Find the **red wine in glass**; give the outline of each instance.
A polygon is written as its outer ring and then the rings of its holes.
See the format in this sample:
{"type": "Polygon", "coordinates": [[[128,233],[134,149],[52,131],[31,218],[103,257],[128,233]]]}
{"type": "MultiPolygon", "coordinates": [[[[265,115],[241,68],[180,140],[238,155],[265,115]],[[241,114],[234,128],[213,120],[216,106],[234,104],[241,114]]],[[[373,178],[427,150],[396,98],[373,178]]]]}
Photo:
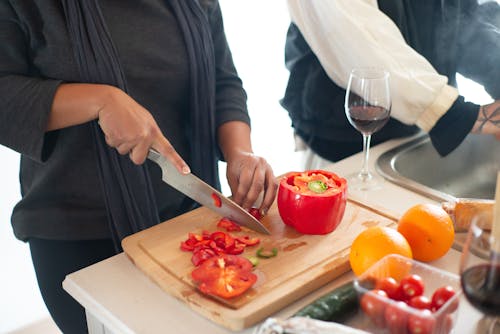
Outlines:
{"type": "Polygon", "coordinates": [[[380,189],[383,181],[380,177],[370,172],[368,163],[371,135],[382,128],[388,121],[392,104],[389,81],[389,73],[383,69],[371,68],[355,68],[350,72],[349,81],[346,89],[345,104],[345,113],[350,124],[363,135],[363,159],[362,166],[360,171],[346,176],[350,191],[366,191],[380,189]]]}
{"type": "Polygon", "coordinates": [[[463,292],[470,304],[485,315],[478,323],[478,328],[482,327],[477,333],[500,334],[500,254],[497,250],[499,241],[494,235],[486,223],[488,220],[487,215],[478,214],[472,218],[462,253],[460,264],[460,279],[463,292]]]}
{"type": "Polygon", "coordinates": [[[360,132],[364,134],[372,134],[376,132],[382,128],[386,124],[389,119],[390,115],[390,110],[386,108],[379,106],[350,106],[348,113],[348,119],[352,126],[360,132]]]}
{"type": "Polygon", "coordinates": [[[500,265],[487,264],[483,263],[478,265],[467,268],[461,275],[461,283],[464,294],[470,303],[482,312],[491,316],[500,316],[500,265]]]}

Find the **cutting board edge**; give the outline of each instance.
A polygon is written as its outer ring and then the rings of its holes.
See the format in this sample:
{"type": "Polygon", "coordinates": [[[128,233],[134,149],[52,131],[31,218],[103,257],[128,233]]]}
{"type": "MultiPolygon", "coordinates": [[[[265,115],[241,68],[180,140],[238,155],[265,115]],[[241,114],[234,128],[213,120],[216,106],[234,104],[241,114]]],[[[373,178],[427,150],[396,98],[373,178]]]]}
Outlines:
{"type": "Polygon", "coordinates": [[[141,268],[143,273],[154,283],[171,296],[180,301],[199,314],[228,329],[236,331],[245,329],[254,325],[308,294],[320,288],[350,270],[349,264],[343,260],[349,255],[349,249],[343,250],[341,257],[324,265],[302,274],[297,277],[308,276],[310,280],[305,285],[301,279],[294,280],[294,286],[285,283],[270,294],[256,298],[247,304],[238,309],[231,309],[211,299],[196,291],[192,292],[187,295],[182,292],[191,287],[168,272],[157,263],[152,262],[150,257],[146,255],[136,241],[124,241],[122,246],[127,250],[127,257],[137,266],[141,268]],[[273,301],[262,307],[258,300],[264,297],[273,301]],[[133,260],[128,254],[128,252],[138,251],[144,254],[140,256],[135,255],[133,260]],[[219,306],[220,312],[211,311],[214,307],[209,303],[219,306]],[[171,284],[165,284],[166,280],[160,279],[167,276],[171,284]],[[332,270],[321,271],[322,269],[329,266],[332,270]],[[335,262],[344,263],[336,267],[335,262]],[[154,267],[152,271],[151,264],[154,267]]]}

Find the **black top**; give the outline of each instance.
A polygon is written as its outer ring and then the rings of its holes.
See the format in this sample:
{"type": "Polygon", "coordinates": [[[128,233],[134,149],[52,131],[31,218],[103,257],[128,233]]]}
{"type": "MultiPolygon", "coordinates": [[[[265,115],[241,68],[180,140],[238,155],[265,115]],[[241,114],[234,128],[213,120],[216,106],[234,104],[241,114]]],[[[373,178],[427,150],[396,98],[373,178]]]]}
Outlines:
{"type": "MultiPolygon", "coordinates": [[[[500,98],[500,85],[498,84],[500,40],[498,32],[500,28],[500,6],[493,1],[478,7],[476,0],[447,0],[443,1],[431,0],[378,0],[379,8],[396,23],[408,44],[427,59],[439,73],[447,76],[451,85],[456,85],[456,73],[458,72],[484,85],[487,92],[495,99],[500,98]]],[[[281,102],[290,115],[295,132],[304,139],[317,154],[332,161],[337,161],[362,150],[362,137],[348,122],[344,110],[345,90],[334,83],[328,76],[296,26],[292,23],[287,34],[285,54],[286,65],[290,72],[288,84],[284,97],[281,102]]],[[[464,101],[463,97],[459,97],[448,111],[436,124],[429,134],[436,150],[442,155],[446,155],[459,145],[472,128],[479,110],[479,106],[464,101]]],[[[372,145],[394,138],[411,135],[418,131],[417,126],[408,126],[391,117],[387,124],[372,137],[372,145]]]]}
{"type": "MultiPolygon", "coordinates": [[[[16,237],[25,241],[30,236],[53,239],[88,239],[109,237],[101,187],[98,180],[96,159],[89,124],[84,124],[48,133],[44,131],[55,91],[61,82],[76,82],[77,70],[69,42],[63,13],[59,0],[10,1],[1,0],[0,8],[0,143],[22,153],[20,175],[22,199],[13,210],[12,223],[16,237]]],[[[188,118],[189,100],[188,66],[184,41],[167,1],[163,0],[101,0],[101,7],[124,69],[130,95],[151,112],[163,132],[180,154],[189,162],[190,143],[188,118]]],[[[218,5],[207,10],[212,29],[216,64],[216,126],[233,119],[250,123],[246,107],[246,96],[236,72],[224,34],[220,9],[218,5]]],[[[179,208],[185,197],[162,182],[159,168],[147,160],[154,186],[162,221],[182,213],[179,208]]]]}

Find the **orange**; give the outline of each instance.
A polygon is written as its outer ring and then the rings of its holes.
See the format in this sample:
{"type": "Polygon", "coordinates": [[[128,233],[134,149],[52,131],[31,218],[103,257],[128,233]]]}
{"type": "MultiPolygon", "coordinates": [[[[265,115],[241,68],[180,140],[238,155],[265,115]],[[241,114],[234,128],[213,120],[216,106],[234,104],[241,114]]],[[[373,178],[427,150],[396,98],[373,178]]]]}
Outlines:
{"type": "MultiPolygon", "coordinates": [[[[404,236],[395,229],[389,227],[373,226],[364,230],[356,237],[351,246],[349,261],[353,272],[358,276],[365,272],[369,267],[386,255],[391,254],[398,254],[412,259],[412,251],[410,246],[404,236]]],[[[400,276],[396,271],[395,273],[388,273],[394,276],[400,276]]]]}
{"type": "Polygon", "coordinates": [[[408,240],[412,250],[414,259],[425,262],[429,262],[437,259],[446,254],[453,244],[454,238],[454,228],[452,220],[446,211],[439,206],[434,204],[419,204],[406,211],[399,221],[397,230],[408,240]]]}

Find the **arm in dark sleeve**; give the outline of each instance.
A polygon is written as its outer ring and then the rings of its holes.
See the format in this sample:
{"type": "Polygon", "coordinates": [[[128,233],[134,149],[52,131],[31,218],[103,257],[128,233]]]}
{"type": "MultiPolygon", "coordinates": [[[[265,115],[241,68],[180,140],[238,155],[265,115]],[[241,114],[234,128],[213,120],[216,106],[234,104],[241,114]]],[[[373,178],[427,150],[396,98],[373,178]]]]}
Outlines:
{"type": "Polygon", "coordinates": [[[238,75],[234,65],[230,49],[225,36],[221,10],[218,1],[214,1],[216,2],[214,9],[210,12],[210,22],[212,29],[212,36],[214,44],[216,75],[216,129],[222,124],[229,121],[241,121],[250,124],[250,120],[246,106],[247,96],[245,90],[243,89],[242,82],[238,75]]]}
{"type": "Polygon", "coordinates": [[[13,9],[7,1],[0,1],[0,144],[26,155],[37,161],[44,161],[50,153],[55,136],[55,133],[46,134],[45,130],[52,103],[53,97],[61,81],[34,77],[29,73],[33,71],[33,65],[29,63],[29,41],[13,9]]]}
{"type": "Polygon", "coordinates": [[[464,17],[460,27],[459,42],[459,48],[457,60],[457,68],[458,72],[484,86],[485,90],[496,100],[500,98],[500,82],[499,78],[500,68],[500,5],[495,2],[488,2],[481,5],[476,4],[465,10],[468,12],[464,17]]]}
{"type": "Polygon", "coordinates": [[[444,156],[452,152],[465,138],[471,131],[478,116],[480,106],[464,101],[464,99],[461,95],[454,103],[450,109],[443,115],[429,133],[432,144],[440,155],[444,156]]]}

